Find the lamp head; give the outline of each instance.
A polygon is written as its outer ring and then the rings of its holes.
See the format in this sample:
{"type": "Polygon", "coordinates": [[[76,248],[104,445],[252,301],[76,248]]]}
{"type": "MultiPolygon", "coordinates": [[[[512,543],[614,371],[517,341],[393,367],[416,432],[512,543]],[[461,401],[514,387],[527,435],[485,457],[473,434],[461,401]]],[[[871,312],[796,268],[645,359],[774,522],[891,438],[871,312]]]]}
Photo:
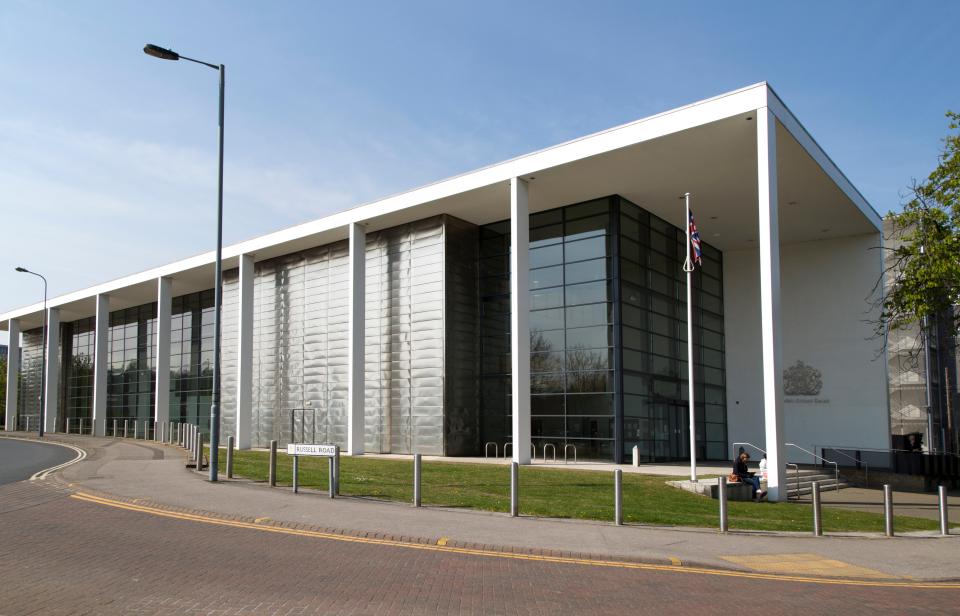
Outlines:
{"type": "Polygon", "coordinates": [[[28,271],[26,268],[20,267],[16,267],[15,269],[17,272],[28,273],[28,271]]]}
{"type": "Polygon", "coordinates": [[[143,50],[147,55],[166,60],[179,60],[180,58],[179,54],[171,50],[151,44],[146,44],[143,50]]]}

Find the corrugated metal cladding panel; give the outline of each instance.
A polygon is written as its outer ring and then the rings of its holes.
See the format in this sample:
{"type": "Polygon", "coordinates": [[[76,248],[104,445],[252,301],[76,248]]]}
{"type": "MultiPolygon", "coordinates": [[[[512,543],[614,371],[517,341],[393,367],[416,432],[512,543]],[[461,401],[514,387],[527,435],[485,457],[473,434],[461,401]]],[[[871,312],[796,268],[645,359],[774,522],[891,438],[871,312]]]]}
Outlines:
{"type": "Polygon", "coordinates": [[[477,331],[478,292],[477,284],[478,266],[478,229],[475,225],[447,216],[445,225],[446,243],[445,276],[446,280],[445,365],[446,388],[444,393],[445,419],[444,431],[445,455],[479,455],[481,451],[478,365],[479,357],[479,337],[477,331]]]}
{"type": "MultiPolygon", "coordinates": [[[[365,387],[365,449],[371,452],[418,453],[437,455],[474,453],[478,448],[475,333],[476,289],[476,226],[445,216],[439,216],[367,235],[366,250],[365,387]],[[444,408],[457,410],[453,421],[444,418],[444,408]],[[453,376],[444,375],[445,360],[453,376]],[[444,291],[452,284],[453,296],[444,291]],[[449,251],[455,263],[445,258],[449,251]]],[[[254,287],[253,446],[266,447],[273,438],[282,446],[291,440],[347,444],[348,243],[338,243],[257,263],[254,287]]],[[[237,271],[225,272],[225,304],[234,308],[224,312],[224,434],[234,434],[236,401],[237,271]]]]}
{"type": "Polygon", "coordinates": [[[284,447],[290,440],[328,442],[346,446],[347,342],[347,243],[338,243],[257,263],[255,267],[254,302],[253,421],[255,446],[265,447],[274,438],[284,447]]]}
{"type": "Polygon", "coordinates": [[[239,328],[239,269],[233,269],[223,272],[223,290],[221,316],[221,401],[220,405],[221,423],[221,433],[225,435],[236,435],[237,377],[237,349],[239,328]]]}
{"type": "Polygon", "coordinates": [[[370,234],[367,238],[365,376],[366,450],[375,452],[443,454],[442,428],[443,420],[442,391],[443,357],[442,350],[443,332],[442,271],[444,260],[443,217],[428,219],[370,234]]]}
{"type": "Polygon", "coordinates": [[[18,417],[21,424],[18,429],[25,429],[25,417],[31,417],[31,429],[37,428],[37,419],[40,414],[40,401],[43,348],[43,332],[42,328],[22,332],[21,348],[20,381],[18,395],[18,417]]]}

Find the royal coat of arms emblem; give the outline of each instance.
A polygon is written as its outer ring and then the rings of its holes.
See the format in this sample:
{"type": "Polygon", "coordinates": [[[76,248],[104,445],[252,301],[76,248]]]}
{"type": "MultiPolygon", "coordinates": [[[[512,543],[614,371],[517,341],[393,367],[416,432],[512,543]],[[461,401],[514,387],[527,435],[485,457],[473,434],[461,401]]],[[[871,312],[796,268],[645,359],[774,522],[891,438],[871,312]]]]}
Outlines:
{"type": "Polygon", "coordinates": [[[788,396],[815,396],[820,394],[822,387],[822,377],[821,372],[813,367],[806,364],[802,361],[797,361],[794,365],[788,368],[783,371],[784,394],[788,396]]]}

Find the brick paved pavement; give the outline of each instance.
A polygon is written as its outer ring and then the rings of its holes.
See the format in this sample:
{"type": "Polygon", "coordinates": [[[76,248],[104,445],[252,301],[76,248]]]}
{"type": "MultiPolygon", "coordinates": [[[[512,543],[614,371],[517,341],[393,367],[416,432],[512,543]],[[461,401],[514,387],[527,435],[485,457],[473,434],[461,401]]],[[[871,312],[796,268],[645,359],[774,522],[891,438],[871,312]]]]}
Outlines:
{"type": "Polygon", "coordinates": [[[629,612],[633,614],[712,613],[816,614],[955,613],[960,591],[877,588],[744,579],[689,573],[650,571],[468,555],[286,535],[241,528],[229,528],[112,508],[68,498],[54,483],[21,484],[0,487],[0,501],[6,505],[0,516],[0,615],[47,614],[550,614],[629,612]]]}

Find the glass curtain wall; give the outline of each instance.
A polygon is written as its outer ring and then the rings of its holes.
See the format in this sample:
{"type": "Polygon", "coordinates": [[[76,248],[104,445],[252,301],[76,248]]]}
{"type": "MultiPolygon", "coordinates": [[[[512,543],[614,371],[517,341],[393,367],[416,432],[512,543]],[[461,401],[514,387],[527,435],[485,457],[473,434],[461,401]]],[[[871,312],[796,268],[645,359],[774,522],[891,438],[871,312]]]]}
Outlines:
{"type": "MultiPolygon", "coordinates": [[[[689,454],[689,423],[686,346],[686,276],[682,269],[685,256],[686,233],[622,198],[620,204],[620,278],[622,325],[624,459],[631,455],[633,446],[638,446],[641,461],[663,461],[687,458],[689,454]]],[[[704,242],[702,246],[702,262],[693,272],[694,364],[696,436],[699,459],[724,459],[726,455],[726,427],[722,282],[722,254],[704,242]]]]}
{"type": "Polygon", "coordinates": [[[61,407],[64,420],[60,427],[64,431],[67,427],[66,422],[69,418],[71,433],[80,430],[82,421],[84,431],[90,429],[92,418],[95,338],[95,318],[91,317],[63,324],[61,339],[63,358],[62,362],[61,389],[63,394],[61,407]]]}
{"type": "MultiPolygon", "coordinates": [[[[576,446],[578,457],[613,458],[615,449],[615,400],[613,306],[614,300],[611,224],[615,200],[607,198],[530,215],[530,267],[531,393],[532,439],[539,452],[549,442],[561,453],[567,443],[576,446]]],[[[509,440],[510,425],[509,290],[509,222],[503,222],[481,228],[480,294],[481,300],[481,385],[484,413],[484,441],[502,443],[509,440]]]]}
{"type": "Polygon", "coordinates": [[[212,385],[214,350],[214,292],[212,289],[173,298],[171,308],[170,390],[169,399],[169,421],[199,425],[205,432],[209,432],[209,419],[212,400],[212,385]]]}
{"type": "Polygon", "coordinates": [[[110,313],[108,339],[110,362],[108,368],[108,389],[106,423],[107,434],[111,434],[113,419],[120,424],[125,420],[147,422],[152,426],[155,395],[155,331],[157,306],[155,302],[110,313]]]}
{"type": "MultiPolygon", "coordinates": [[[[579,457],[625,460],[637,444],[645,461],[682,459],[688,456],[686,385],[686,312],[683,264],[685,233],[627,201],[615,196],[530,215],[531,437],[539,453],[545,444],[553,444],[560,455],[566,445],[575,445],[579,457]]],[[[509,220],[481,227],[479,276],[481,428],[483,442],[496,442],[501,448],[510,438],[509,220]]],[[[694,307],[698,456],[722,459],[725,453],[725,427],[721,253],[704,244],[704,264],[694,276],[694,307]]]]}

